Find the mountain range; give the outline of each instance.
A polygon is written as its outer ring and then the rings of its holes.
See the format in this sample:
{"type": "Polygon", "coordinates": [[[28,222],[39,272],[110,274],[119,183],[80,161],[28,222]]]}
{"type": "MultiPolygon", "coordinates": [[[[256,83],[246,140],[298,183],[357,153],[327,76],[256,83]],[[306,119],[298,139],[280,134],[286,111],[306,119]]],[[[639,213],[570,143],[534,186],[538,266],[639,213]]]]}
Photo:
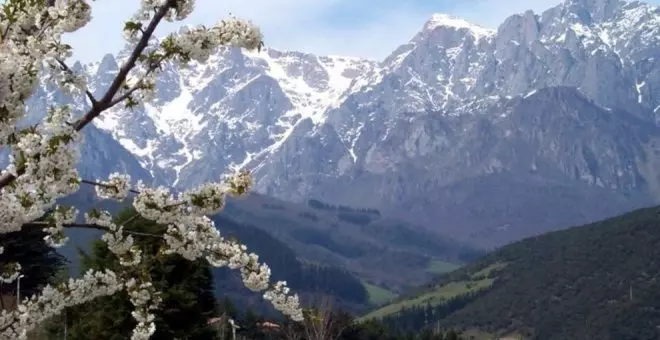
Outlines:
{"type": "MultiPolygon", "coordinates": [[[[444,234],[488,248],[549,230],[579,224],[655,203],[660,197],[660,180],[658,176],[660,81],[660,8],[638,1],[602,0],[567,0],[537,15],[530,11],[508,17],[497,29],[487,29],[445,14],[434,14],[414,37],[381,61],[268,49],[256,53],[231,48],[221,49],[207,61],[182,68],[167,63],[157,80],[157,100],[129,110],[119,107],[100,116],[89,129],[87,143],[95,143],[95,151],[84,151],[81,171],[97,178],[113,169],[122,169],[142,179],[183,188],[217,179],[229,170],[244,167],[253,170],[259,193],[298,203],[311,199],[382,210],[444,234]]],[[[77,63],[71,68],[85,75],[91,92],[99,96],[108,85],[128,53],[123,51],[87,65],[77,63]]],[[[49,101],[72,104],[78,113],[89,107],[84,98],[67,98],[44,79],[29,104],[31,122],[39,118],[49,101]]]]}

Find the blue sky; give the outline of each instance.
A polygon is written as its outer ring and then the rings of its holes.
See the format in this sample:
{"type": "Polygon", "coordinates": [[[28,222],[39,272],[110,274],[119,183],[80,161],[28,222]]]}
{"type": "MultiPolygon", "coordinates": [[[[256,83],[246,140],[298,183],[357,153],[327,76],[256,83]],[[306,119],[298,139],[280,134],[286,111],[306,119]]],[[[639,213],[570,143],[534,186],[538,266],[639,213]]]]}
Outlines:
{"type": "MultiPolygon", "coordinates": [[[[182,24],[201,24],[210,25],[231,13],[238,17],[251,20],[261,26],[267,46],[284,50],[297,50],[321,54],[347,55],[381,59],[399,45],[410,39],[433,13],[447,13],[461,17],[481,25],[494,28],[508,15],[532,9],[537,13],[558,3],[562,0],[268,0],[197,0],[195,12],[183,22],[163,25],[157,33],[162,35],[175,30],[182,24]]],[[[123,22],[133,14],[138,5],[139,0],[96,0],[93,5],[93,21],[79,31],[65,36],[65,40],[74,46],[75,53],[74,58],[86,62],[98,60],[106,53],[114,53],[122,48],[121,29],[123,22]]]]}

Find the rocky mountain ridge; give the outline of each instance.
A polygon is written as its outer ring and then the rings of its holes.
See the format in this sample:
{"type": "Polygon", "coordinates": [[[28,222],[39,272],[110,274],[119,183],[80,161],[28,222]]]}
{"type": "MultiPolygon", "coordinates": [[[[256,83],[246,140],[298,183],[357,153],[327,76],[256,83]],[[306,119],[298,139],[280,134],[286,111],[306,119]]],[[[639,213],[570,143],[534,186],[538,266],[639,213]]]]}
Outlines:
{"type": "MultiPolygon", "coordinates": [[[[230,168],[247,167],[255,171],[258,192],[295,202],[313,198],[356,206],[367,206],[417,218],[431,228],[488,245],[495,245],[553,228],[586,222],[657,201],[660,196],[660,181],[655,169],[660,99],[660,66],[654,57],[660,53],[660,8],[637,1],[601,0],[567,0],[539,15],[530,11],[510,16],[494,31],[448,15],[434,14],[417,35],[380,62],[344,57],[323,57],[297,52],[281,52],[270,48],[257,54],[234,49],[222,49],[207,62],[180,70],[168,64],[157,81],[157,102],[128,111],[118,109],[104,115],[94,126],[111,134],[159,182],[186,187],[217,178],[230,168]],[[520,206],[532,206],[520,213],[520,206]]],[[[122,53],[91,65],[76,65],[84,73],[94,94],[102,91],[118,68],[122,53]]],[[[44,85],[38,96],[59,100],[61,95],[44,85]]],[[[73,100],[79,111],[87,104],[73,100]]]]}
{"type": "Polygon", "coordinates": [[[282,148],[281,156],[262,168],[259,187],[270,194],[295,200],[310,196],[348,203],[370,202],[416,216],[424,216],[427,225],[480,242],[498,244],[551,229],[598,219],[657,201],[657,150],[658,70],[654,55],[658,55],[660,9],[640,2],[569,0],[538,15],[530,11],[509,17],[497,30],[488,30],[446,15],[435,15],[409,43],[398,48],[373,71],[356,79],[337,106],[328,108],[325,125],[300,124],[282,148]]]}
{"type": "MultiPolygon", "coordinates": [[[[203,64],[197,63],[182,69],[168,63],[157,82],[157,101],[143,105],[130,112],[119,108],[102,116],[96,124],[99,128],[111,132],[122,145],[141,160],[142,164],[160,181],[169,184],[188,186],[216,178],[231,168],[240,168],[257,161],[279,147],[279,143],[286,139],[292,128],[300,119],[308,118],[316,122],[321,121],[324,108],[337,98],[355,76],[375,63],[355,58],[341,57],[322,57],[296,52],[281,52],[270,48],[258,53],[234,49],[223,49],[203,64]]],[[[86,66],[91,89],[100,92],[105,89],[118,70],[121,59],[108,54],[100,63],[86,66]]]]}

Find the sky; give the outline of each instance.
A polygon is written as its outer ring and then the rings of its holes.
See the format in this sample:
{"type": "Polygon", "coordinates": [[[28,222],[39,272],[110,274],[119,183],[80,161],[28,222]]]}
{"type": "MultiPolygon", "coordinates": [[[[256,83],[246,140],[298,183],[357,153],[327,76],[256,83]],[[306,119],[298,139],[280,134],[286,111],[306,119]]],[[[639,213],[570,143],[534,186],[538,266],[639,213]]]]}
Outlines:
{"type": "MultiPolygon", "coordinates": [[[[346,55],[380,60],[384,58],[398,46],[407,42],[434,13],[446,13],[457,16],[486,27],[495,28],[509,15],[531,9],[538,13],[559,3],[562,0],[196,0],[196,9],[185,21],[165,24],[155,33],[160,36],[175,31],[183,24],[198,24],[211,25],[231,13],[236,17],[250,20],[261,27],[266,46],[281,50],[293,50],[325,55],[346,55]]],[[[105,53],[116,53],[125,45],[120,33],[124,22],[134,13],[140,1],[136,0],[96,0],[93,4],[92,21],[79,31],[66,35],[63,39],[74,47],[74,58],[85,63],[100,60],[105,53]]]]}

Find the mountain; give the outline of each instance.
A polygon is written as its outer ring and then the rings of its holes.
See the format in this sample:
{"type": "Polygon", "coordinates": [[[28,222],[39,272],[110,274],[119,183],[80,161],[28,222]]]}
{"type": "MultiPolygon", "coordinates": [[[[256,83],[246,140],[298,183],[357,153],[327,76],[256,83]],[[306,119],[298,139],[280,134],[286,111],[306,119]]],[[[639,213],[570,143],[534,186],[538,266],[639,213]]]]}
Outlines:
{"type": "MultiPolygon", "coordinates": [[[[95,122],[98,127],[110,132],[125,147],[140,159],[142,165],[164,183],[183,186],[189,186],[216,179],[230,168],[243,166],[266,155],[290,134],[294,125],[302,119],[320,120],[325,107],[334,101],[348,86],[352,79],[376,63],[355,58],[341,57],[323,57],[297,52],[284,52],[268,49],[261,53],[253,53],[235,49],[223,49],[204,63],[194,63],[189,67],[182,68],[167,63],[157,82],[157,100],[129,111],[119,108],[106,113],[95,122]]],[[[118,56],[106,55],[101,62],[85,66],[83,72],[88,75],[88,84],[94,94],[101,95],[118,71],[124,57],[121,52],[118,56]]],[[[78,103],[79,110],[85,110],[87,103],[78,103]]]]}
{"type": "Polygon", "coordinates": [[[639,2],[569,0],[538,15],[531,12],[511,16],[495,30],[485,29],[446,15],[434,15],[411,41],[390,54],[375,70],[357,78],[335,106],[328,107],[326,121],[320,125],[308,121],[300,123],[277,154],[259,169],[261,189],[270,194],[294,200],[309,196],[349,204],[368,202],[374,207],[423,217],[426,225],[486,245],[497,245],[559,227],[582,223],[657,202],[654,140],[658,137],[655,111],[658,105],[656,70],[659,8],[639,2]],[[551,219],[538,223],[511,201],[524,202],[535,206],[533,213],[543,209],[551,219]],[[618,138],[622,132],[616,124],[624,121],[628,130],[633,120],[645,138],[618,138]]]}
{"type": "MultiPolygon", "coordinates": [[[[255,171],[258,193],[300,203],[315,199],[336,204],[374,208],[421,225],[436,233],[448,234],[488,248],[553,229],[579,224],[659,202],[660,190],[656,161],[660,98],[660,64],[655,60],[660,44],[660,8],[639,1],[599,0],[566,0],[538,15],[530,11],[510,16],[494,31],[445,14],[434,14],[414,37],[381,61],[265,49],[257,53],[228,48],[220,50],[207,61],[180,68],[168,63],[157,80],[157,101],[128,110],[118,107],[94,120],[95,127],[108,133],[139,161],[140,166],[160,184],[188,187],[216,178],[233,168],[246,167],[255,171]]],[[[128,52],[123,51],[88,65],[75,64],[72,68],[84,74],[93,94],[102,94],[128,52]]],[[[83,98],[67,98],[43,80],[30,106],[34,120],[44,111],[46,99],[72,104],[78,113],[89,107],[83,98]]]]}
{"type": "Polygon", "coordinates": [[[367,318],[390,316],[388,320],[393,324],[423,327],[425,312],[429,325],[439,321],[439,327],[456,327],[483,335],[521,335],[526,339],[581,339],[624,340],[657,339],[659,335],[660,312],[657,307],[660,302],[659,262],[660,250],[660,207],[639,210],[593,224],[550,233],[527,239],[504,247],[458,270],[444,276],[438,281],[368,315],[367,318]],[[407,308],[402,314],[396,315],[403,305],[407,308]]]}
{"type": "MultiPolygon", "coordinates": [[[[295,286],[303,296],[312,297],[320,292],[335,295],[343,307],[352,310],[360,310],[370,305],[374,289],[393,295],[410,287],[426,282],[438,272],[476,257],[482,252],[452,239],[431,234],[414,224],[371,209],[352,210],[342,206],[341,211],[328,207],[316,207],[286,202],[256,194],[242,200],[230,201],[226,210],[215,219],[221,231],[236,236],[276,269],[284,270],[285,274],[274,274],[277,278],[299,283],[304,277],[306,283],[295,286]],[[359,296],[360,289],[354,288],[356,284],[370,296],[359,296]],[[322,275],[334,277],[319,284],[322,275]]],[[[154,173],[133,150],[126,146],[126,142],[98,123],[84,128],[84,142],[81,148],[81,161],[78,165],[82,179],[106,178],[112,172],[129,173],[134,182],[138,180],[160,184],[167,183],[163,178],[154,177],[154,173]]],[[[25,125],[38,123],[41,115],[52,102],[71,105],[78,114],[86,108],[84,100],[67,96],[57,91],[46,79],[42,79],[37,93],[27,104],[32,113],[21,123],[25,125]]],[[[71,262],[70,274],[77,274],[79,258],[77,248],[87,249],[92,239],[98,238],[100,232],[76,229],[66,232],[71,241],[60,250],[71,262]]],[[[83,185],[76,194],[61,199],[59,203],[75,205],[83,213],[93,207],[99,207],[116,212],[124,205],[96,199],[92,187],[83,185]]],[[[247,296],[235,276],[217,275],[218,286],[230,295],[247,299],[254,305],[262,307],[259,302],[247,296]]],[[[139,109],[132,112],[121,112],[127,115],[127,127],[134,123],[129,115],[138,113],[139,109]]],[[[91,67],[77,64],[73,68],[79,70],[91,67]]],[[[106,65],[112,65],[110,57],[104,60],[106,65]]],[[[216,178],[222,174],[222,169],[217,169],[216,178]]],[[[98,90],[92,86],[93,91],[98,94],[98,90]]]]}

